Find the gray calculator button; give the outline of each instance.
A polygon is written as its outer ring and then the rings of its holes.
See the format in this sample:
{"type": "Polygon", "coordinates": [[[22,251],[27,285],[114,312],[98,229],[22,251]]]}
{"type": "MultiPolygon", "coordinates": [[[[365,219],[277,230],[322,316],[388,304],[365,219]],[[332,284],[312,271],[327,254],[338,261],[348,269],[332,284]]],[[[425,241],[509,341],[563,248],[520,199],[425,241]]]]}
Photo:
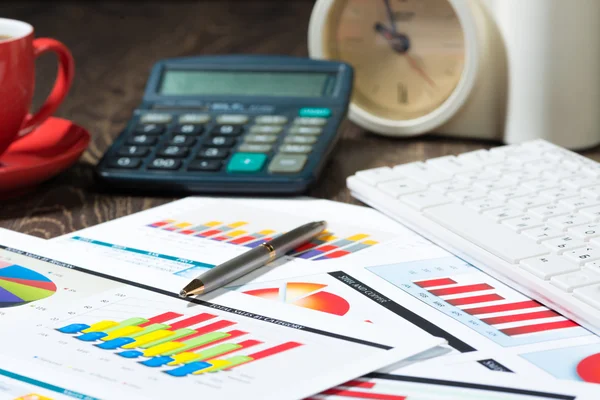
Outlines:
{"type": "Polygon", "coordinates": [[[238,151],[242,152],[259,153],[265,153],[270,152],[273,146],[269,144],[242,144],[238,149],[238,151]]]}
{"type": "Polygon", "coordinates": [[[109,167],[117,168],[132,169],[139,167],[142,161],[138,158],[122,157],[118,157],[120,158],[115,158],[110,161],[109,163],[109,167]]]}
{"type": "Polygon", "coordinates": [[[279,154],[274,157],[269,166],[268,171],[272,173],[296,173],[302,170],[308,158],[306,155],[299,155],[279,154]]]}
{"type": "Polygon", "coordinates": [[[220,124],[243,124],[247,123],[249,119],[247,115],[241,115],[230,114],[226,115],[221,115],[216,118],[217,123],[220,124]]]}
{"type": "Polygon", "coordinates": [[[192,113],[188,114],[183,114],[179,116],[179,123],[182,124],[204,124],[210,121],[211,117],[207,114],[201,114],[192,113]]]}
{"type": "Polygon", "coordinates": [[[286,116],[274,115],[264,115],[260,116],[256,116],[255,121],[257,124],[276,125],[283,125],[287,123],[288,119],[286,116]]]}
{"type": "Polygon", "coordinates": [[[171,122],[172,118],[173,118],[171,114],[163,113],[146,113],[140,117],[140,122],[144,124],[165,124],[171,122]]]}
{"type": "Polygon", "coordinates": [[[280,152],[284,153],[301,154],[307,154],[311,152],[312,150],[312,146],[308,145],[289,144],[285,144],[280,147],[280,152]]]}
{"type": "Polygon", "coordinates": [[[182,164],[180,160],[177,160],[169,158],[155,158],[148,166],[149,170],[150,169],[176,170],[180,168],[181,164],[182,164]]]}
{"type": "Polygon", "coordinates": [[[267,125],[255,125],[250,128],[250,132],[252,133],[263,134],[278,134],[282,132],[283,131],[283,127],[279,126],[267,125]]]}
{"type": "Polygon", "coordinates": [[[289,131],[291,134],[304,135],[320,135],[322,132],[322,128],[318,127],[304,126],[292,126],[289,131]]]}
{"type": "Polygon", "coordinates": [[[305,144],[309,145],[313,144],[317,142],[317,138],[313,136],[303,136],[296,135],[292,136],[287,136],[285,139],[285,143],[294,144],[305,144]]]}
{"type": "Polygon", "coordinates": [[[328,119],[324,118],[310,117],[296,117],[294,121],[295,125],[312,126],[322,126],[326,124],[328,119]]]}
{"type": "Polygon", "coordinates": [[[248,143],[269,144],[273,143],[277,141],[278,137],[273,135],[259,134],[250,134],[245,137],[245,142],[248,143]]]}

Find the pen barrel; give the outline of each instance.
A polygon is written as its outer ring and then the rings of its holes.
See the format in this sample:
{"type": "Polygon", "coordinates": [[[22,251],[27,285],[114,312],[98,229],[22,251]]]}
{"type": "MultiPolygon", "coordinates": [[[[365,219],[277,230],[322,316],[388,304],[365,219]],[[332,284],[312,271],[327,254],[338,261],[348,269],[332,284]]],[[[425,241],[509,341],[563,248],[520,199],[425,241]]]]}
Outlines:
{"type": "Polygon", "coordinates": [[[200,279],[204,284],[204,291],[205,293],[221,287],[266,264],[270,259],[270,253],[269,249],[261,245],[226,262],[212,269],[201,275],[200,279]]]}
{"type": "Polygon", "coordinates": [[[322,221],[320,222],[314,222],[303,225],[269,241],[268,243],[275,250],[277,257],[281,256],[293,250],[306,243],[312,239],[326,228],[326,223],[322,221]]]}

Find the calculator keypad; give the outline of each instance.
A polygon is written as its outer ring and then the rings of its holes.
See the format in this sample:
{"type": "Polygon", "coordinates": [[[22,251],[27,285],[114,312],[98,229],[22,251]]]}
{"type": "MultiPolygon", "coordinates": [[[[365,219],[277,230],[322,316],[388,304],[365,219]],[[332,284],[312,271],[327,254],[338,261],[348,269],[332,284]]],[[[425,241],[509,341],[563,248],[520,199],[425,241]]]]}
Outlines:
{"type": "Polygon", "coordinates": [[[312,108],[303,108],[296,111],[296,116],[276,115],[263,115],[253,116],[242,114],[231,114],[211,115],[207,113],[183,113],[178,115],[165,112],[147,112],[140,116],[138,124],[128,133],[124,144],[116,152],[116,156],[108,161],[108,167],[129,170],[143,168],[154,170],[212,173],[224,170],[233,174],[253,174],[265,171],[271,174],[296,174],[302,171],[307,163],[331,114],[330,109],[312,108]]]}

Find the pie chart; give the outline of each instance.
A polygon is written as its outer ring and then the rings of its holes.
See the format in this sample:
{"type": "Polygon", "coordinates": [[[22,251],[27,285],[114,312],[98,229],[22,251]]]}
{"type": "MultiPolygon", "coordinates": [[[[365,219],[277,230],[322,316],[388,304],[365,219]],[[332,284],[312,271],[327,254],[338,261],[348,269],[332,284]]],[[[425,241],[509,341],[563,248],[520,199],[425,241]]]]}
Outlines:
{"type": "Polygon", "coordinates": [[[283,302],[294,305],[340,316],[344,315],[349,311],[350,307],[349,303],[341,297],[323,290],[327,285],[315,283],[299,282],[288,282],[279,287],[270,287],[245,291],[242,293],[270,300],[283,302]]]}
{"type": "Polygon", "coordinates": [[[600,383],[600,353],[598,353],[587,357],[578,363],[577,368],[577,373],[583,381],[593,383],[600,383]]]}
{"type": "Polygon", "coordinates": [[[51,280],[35,271],[16,265],[11,265],[0,261],[0,308],[12,307],[21,305],[43,299],[52,296],[56,291],[56,286],[51,280]]]}

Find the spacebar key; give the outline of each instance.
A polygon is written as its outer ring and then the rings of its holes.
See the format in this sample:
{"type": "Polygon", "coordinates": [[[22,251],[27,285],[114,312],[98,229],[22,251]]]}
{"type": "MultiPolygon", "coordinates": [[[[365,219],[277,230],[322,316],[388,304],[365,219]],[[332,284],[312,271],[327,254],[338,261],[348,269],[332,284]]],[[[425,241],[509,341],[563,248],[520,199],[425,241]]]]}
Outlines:
{"type": "Polygon", "coordinates": [[[514,264],[518,263],[522,259],[549,254],[549,250],[521,235],[515,233],[508,228],[498,224],[459,204],[447,204],[424,209],[423,214],[449,230],[508,262],[514,264]]]}

